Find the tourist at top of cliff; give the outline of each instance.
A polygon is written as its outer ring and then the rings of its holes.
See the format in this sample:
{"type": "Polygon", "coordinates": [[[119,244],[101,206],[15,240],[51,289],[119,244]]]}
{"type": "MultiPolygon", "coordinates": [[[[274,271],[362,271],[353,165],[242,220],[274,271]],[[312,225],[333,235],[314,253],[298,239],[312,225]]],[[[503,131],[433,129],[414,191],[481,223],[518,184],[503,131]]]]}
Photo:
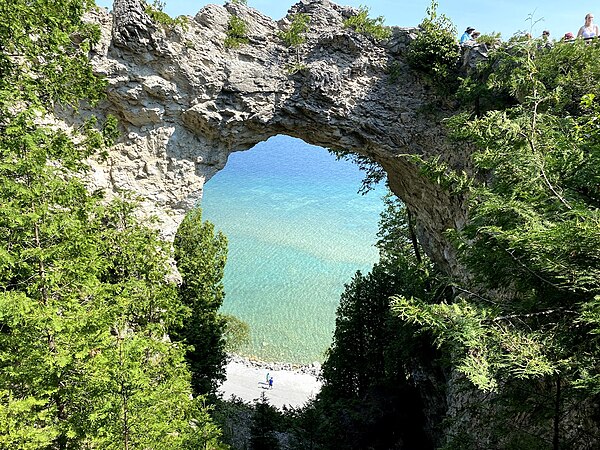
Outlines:
{"type": "Polygon", "coordinates": [[[582,37],[586,39],[599,36],[600,34],[597,24],[593,24],[594,15],[592,13],[588,13],[585,17],[585,25],[580,28],[578,32],[577,37],[582,37]]]}
{"type": "Polygon", "coordinates": [[[574,39],[574,36],[572,32],[567,32],[563,37],[563,41],[570,41],[574,39]]]}
{"type": "Polygon", "coordinates": [[[473,31],[473,32],[471,36],[473,40],[475,40],[482,34],[478,31],[473,31]]]}
{"type": "Polygon", "coordinates": [[[542,49],[546,48],[547,49],[552,47],[553,43],[550,39],[550,33],[548,30],[544,30],[542,33],[541,39],[539,43],[538,44],[538,49],[542,49]]]}
{"type": "Polygon", "coordinates": [[[475,30],[475,29],[471,27],[467,27],[465,31],[461,37],[459,42],[462,44],[473,39],[472,38],[471,32],[472,34],[475,30]]]}

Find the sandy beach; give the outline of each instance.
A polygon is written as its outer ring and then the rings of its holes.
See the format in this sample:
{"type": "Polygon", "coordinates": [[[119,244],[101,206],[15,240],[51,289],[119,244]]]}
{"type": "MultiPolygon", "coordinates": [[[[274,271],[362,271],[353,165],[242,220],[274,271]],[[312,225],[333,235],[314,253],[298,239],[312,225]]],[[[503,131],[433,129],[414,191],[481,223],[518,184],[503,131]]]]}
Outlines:
{"type": "Polygon", "coordinates": [[[265,394],[271,405],[281,408],[285,405],[293,407],[300,407],[319,392],[322,384],[317,377],[321,367],[318,363],[308,366],[297,367],[288,364],[270,363],[253,361],[237,356],[231,356],[226,368],[227,379],[218,390],[223,394],[223,398],[227,400],[233,395],[245,401],[251,402],[260,398],[261,392],[265,394]],[[270,390],[267,380],[267,374],[273,378],[273,386],[270,390]]]}

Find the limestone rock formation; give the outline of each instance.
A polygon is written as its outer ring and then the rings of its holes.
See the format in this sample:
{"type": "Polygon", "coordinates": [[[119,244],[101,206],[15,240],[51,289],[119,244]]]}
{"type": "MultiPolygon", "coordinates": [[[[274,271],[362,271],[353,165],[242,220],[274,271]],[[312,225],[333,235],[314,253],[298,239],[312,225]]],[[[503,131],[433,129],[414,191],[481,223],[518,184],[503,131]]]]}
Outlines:
{"type": "Polygon", "coordinates": [[[209,5],[187,20],[187,26],[165,26],[150,20],[139,0],[115,0],[112,15],[103,9],[92,13],[88,19],[102,25],[102,40],[91,56],[95,71],[108,80],[107,100],[95,114],[115,114],[120,120],[123,138],[109,153],[108,160],[94,162],[94,184],[111,192],[129,190],[141,195],[146,209],[162,218],[164,235],[171,236],[185,212],[201,198],[204,182],[225,166],[229,153],[248,149],[274,135],[285,134],[322,147],[355,152],[372,158],[386,169],[392,190],[402,198],[417,218],[421,240],[431,256],[451,273],[460,271],[452,249],[442,234],[446,229],[463,226],[465,218],[461,199],[453,197],[421,175],[419,169],[407,155],[438,156],[460,171],[468,158],[448,145],[436,111],[441,106],[405,63],[406,44],[414,37],[414,29],[394,27],[392,39],[383,43],[344,27],[342,22],[356,12],[353,8],[339,6],[326,0],[302,0],[290,9],[287,16],[276,21],[245,5],[229,3],[224,6],[209,5]],[[278,35],[296,13],[306,13],[311,19],[307,42],[300,47],[301,69],[292,74],[290,69],[297,61],[296,51],[286,47],[278,35]],[[249,43],[232,50],[224,46],[228,22],[233,14],[247,22],[249,43]],[[388,72],[392,62],[397,76],[393,83],[388,72]]]}

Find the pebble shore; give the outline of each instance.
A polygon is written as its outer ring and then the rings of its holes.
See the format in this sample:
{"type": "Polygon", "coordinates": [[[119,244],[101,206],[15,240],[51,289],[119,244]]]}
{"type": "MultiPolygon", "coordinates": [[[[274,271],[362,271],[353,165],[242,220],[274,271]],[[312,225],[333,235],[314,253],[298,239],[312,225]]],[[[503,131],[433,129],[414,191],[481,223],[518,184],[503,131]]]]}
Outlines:
{"type": "Polygon", "coordinates": [[[321,373],[321,363],[317,362],[312,362],[314,363],[304,365],[300,364],[277,362],[268,362],[259,360],[254,358],[250,358],[233,354],[228,354],[228,362],[232,362],[242,364],[250,368],[254,368],[275,371],[286,371],[312,375],[319,378],[321,373]]]}
{"type": "Polygon", "coordinates": [[[247,358],[236,355],[230,355],[226,367],[226,379],[218,390],[225,400],[234,397],[250,403],[257,401],[264,396],[270,404],[278,408],[286,406],[295,408],[300,407],[316,397],[321,390],[322,382],[320,378],[321,366],[319,362],[307,365],[261,361],[251,358],[247,358]],[[274,381],[272,386],[267,382],[272,377],[274,381]]]}

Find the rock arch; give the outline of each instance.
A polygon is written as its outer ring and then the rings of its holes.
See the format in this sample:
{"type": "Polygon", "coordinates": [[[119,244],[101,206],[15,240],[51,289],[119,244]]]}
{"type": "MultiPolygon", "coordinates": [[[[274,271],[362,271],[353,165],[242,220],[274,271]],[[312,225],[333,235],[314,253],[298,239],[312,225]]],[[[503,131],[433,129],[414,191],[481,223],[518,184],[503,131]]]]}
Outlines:
{"type": "Polygon", "coordinates": [[[92,61],[96,72],[108,80],[107,99],[94,113],[116,115],[121,121],[123,138],[109,153],[108,160],[93,162],[95,184],[110,191],[132,190],[144,197],[144,206],[162,219],[166,236],[172,234],[183,215],[201,196],[204,182],[224,166],[230,152],[248,149],[274,135],[285,134],[327,148],[352,151],[371,158],[386,170],[391,188],[406,203],[417,219],[419,235],[428,253],[450,273],[461,273],[453,249],[444,236],[445,229],[462,227],[465,220],[463,200],[454,197],[424,177],[406,155],[437,156],[459,170],[467,165],[468,155],[449,146],[439,118],[444,114],[430,112],[437,101],[405,63],[406,46],[414,36],[414,29],[396,27],[390,40],[384,44],[345,28],[342,22],[356,11],[324,0],[302,0],[292,7],[285,18],[275,21],[245,5],[229,3],[224,6],[208,5],[188,20],[187,26],[170,29],[155,23],[147,16],[139,0],[115,0],[112,14],[102,10],[91,13],[89,19],[102,25],[102,40],[92,53],[92,61]],[[309,14],[311,19],[307,42],[301,48],[302,69],[290,74],[290,69],[296,62],[296,53],[283,45],[277,34],[290,21],[290,15],[299,12],[309,14]],[[233,49],[224,48],[227,24],[233,13],[248,23],[249,44],[233,49]],[[393,61],[395,81],[390,80],[389,67],[393,61]]]}

